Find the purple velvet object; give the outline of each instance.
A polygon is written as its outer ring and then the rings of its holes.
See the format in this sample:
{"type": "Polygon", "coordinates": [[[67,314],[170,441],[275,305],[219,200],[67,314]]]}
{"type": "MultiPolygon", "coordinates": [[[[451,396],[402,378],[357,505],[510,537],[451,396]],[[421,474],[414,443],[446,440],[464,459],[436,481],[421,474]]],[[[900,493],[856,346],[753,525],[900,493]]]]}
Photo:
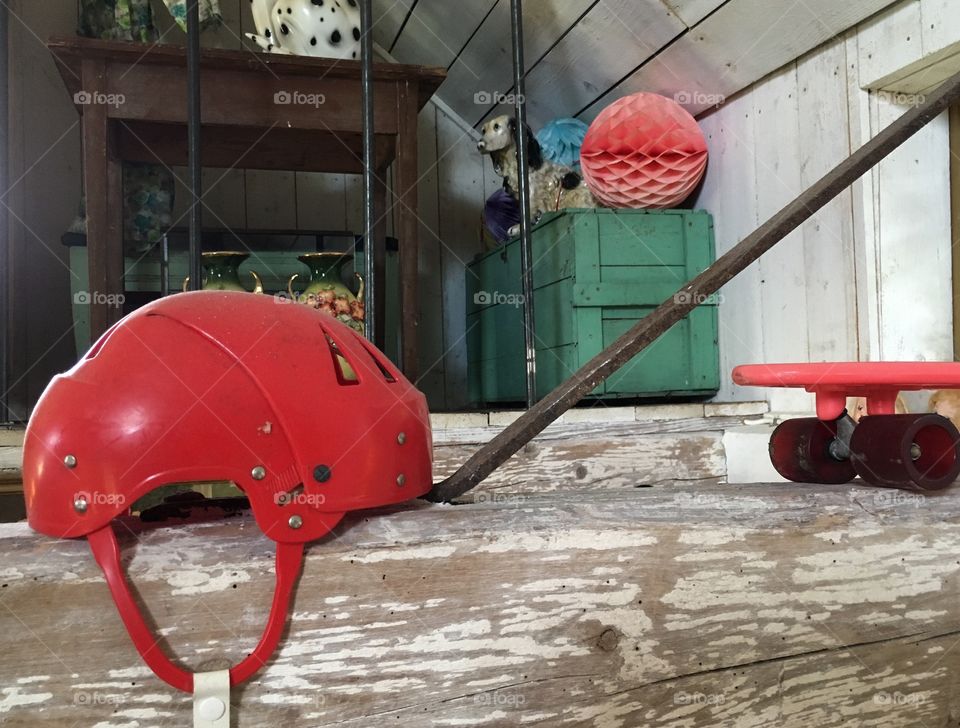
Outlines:
{"type": "Polygon", "coordinates": [[[519,204],[511,195],[501,188],[488,198],[483,213],[484,224],[492,236],[499,242],[505,242],[510,238],[509,229],[520,222],[520,213],[519,204]]]}

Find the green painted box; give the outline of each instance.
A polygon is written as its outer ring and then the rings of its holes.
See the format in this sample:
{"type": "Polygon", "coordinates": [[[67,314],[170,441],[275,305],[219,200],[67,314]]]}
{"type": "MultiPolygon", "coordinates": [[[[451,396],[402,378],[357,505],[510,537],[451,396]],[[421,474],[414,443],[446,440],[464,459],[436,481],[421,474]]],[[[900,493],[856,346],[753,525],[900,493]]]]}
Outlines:
{"type": "MultiPolygon", "coordinates": [[[[545,216],[532,235],[535,327],[537,358],[537,396],[541,398],[715,260],[712,216],[703,211],[597,210],[558,211],[545,216]]],[[[519,240],[515,240],[479,257],[466,267],[468,374],[471,400],[478,404],[525,401],[525,368],[519,240]]],[[[597,398],[704,397],[715,394],[719,387],[717,303],[712,300],[699,307],[592,392],[597,398]]]]}

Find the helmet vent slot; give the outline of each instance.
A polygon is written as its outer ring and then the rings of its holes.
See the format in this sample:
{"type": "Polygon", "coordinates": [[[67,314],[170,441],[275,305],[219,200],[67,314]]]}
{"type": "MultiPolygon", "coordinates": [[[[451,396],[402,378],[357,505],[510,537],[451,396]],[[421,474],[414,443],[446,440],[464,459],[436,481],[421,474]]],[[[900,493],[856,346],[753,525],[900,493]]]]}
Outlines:
{"type": "Polygon", "coordinates": [[[334,366],[339,384],[344,385],[354,385],[359,383],[358,377],[354,368],[344,356],[339,347],[329,334],[323,333],[330,349],[334,366]]]}
{"type": "Polygon", "coordinates": [[[371,351],[368,347],[364,345],[364,349],[370,357],[384,379],[389,383],[394,383],[397,381],[395,377],[380,360],[373,351],[371,351]]]}

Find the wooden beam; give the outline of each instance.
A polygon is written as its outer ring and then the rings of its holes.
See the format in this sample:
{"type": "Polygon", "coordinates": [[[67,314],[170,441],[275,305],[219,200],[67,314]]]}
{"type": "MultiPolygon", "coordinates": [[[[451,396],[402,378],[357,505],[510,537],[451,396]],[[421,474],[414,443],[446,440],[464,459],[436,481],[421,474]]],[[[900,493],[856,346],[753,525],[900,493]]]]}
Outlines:
{"type": "Polygon", "coordinates": [[[960,100],[960,74],[957,74],[918,106],[911,109],[855,152],[699,275],[678,290],[673,297],[667,300],[540,401],[468,460],[456,473],[433,489],[428,497],[432,500],[447,501],[461,496],[489,475],[553,421],[580,400],[704,301],[828,203],[865,173],[954,103],[960,100]]]}
{"type": "MultiPolygon", "coordinates": [[[[308,130],[275,127],[269,130],[246,127],[203,126],[202,133],[205,168],[232,168],[360,174],[363,166],[361,136],[357,133],[335,135],[308,130]]],[[[184,126],[164,123],[124,121],[118,123],[118,143],[121,157],[125,160],[157,164],[161,159],[165,165],[186,165],[186,132],[184,126]]],[[[385,168],[395,156],[396,136],[377,135],[377,169],[385,168]]]]}
{"type": "MultiPolygon", "coordinates": [[[[349,515],[334,537],[310,546],[281,647],[261,672],[232,694],[239,725],[423,728],[427,726],[773,726],[849,727],[851,716],[866,716],[874,726],[951,726],[960,661],[956,588],[960,580],[960,490],[926,498],[858,487],[803,486],[682,487],[506,499],[452,508],[417,505],[349,515]]],[[[191,697],[168,688],[148,671],[130,643],[86,542],[38,536],[21,523],[0,525],[3,573],[0,583],[0,704],[5,725],[191,725],[191,697]]],[[[246,516],[224,522],[156,529],[121,537],[132,583],[164,639],[161,645],[192,670],[236,662],[253,647],[266,616],[273,584],[273,545],[246,516]]]]}

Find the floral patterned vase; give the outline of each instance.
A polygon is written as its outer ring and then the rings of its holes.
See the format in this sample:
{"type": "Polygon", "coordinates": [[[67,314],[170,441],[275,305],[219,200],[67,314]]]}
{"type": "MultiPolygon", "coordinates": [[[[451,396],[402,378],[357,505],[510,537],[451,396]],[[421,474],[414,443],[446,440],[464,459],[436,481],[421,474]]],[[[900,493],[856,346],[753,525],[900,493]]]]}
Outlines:
{"type": "Polygon", "coordinates": [[[342,269],[354,258],[350,253],[330,252],[315,252],[298,256],[298,260],[305,264],[310,270],[309,282],[303,292],[298,294],[293,291],[293,283],[300,275],[295,273],[288,281],[288,291],[292,299],[311,306],[332,316],[359,332],[364,333],[364,323],[363,280],[359,273],[354,274],[359,282],[359,291],[356,295],[342,282],[342,269]]]}

